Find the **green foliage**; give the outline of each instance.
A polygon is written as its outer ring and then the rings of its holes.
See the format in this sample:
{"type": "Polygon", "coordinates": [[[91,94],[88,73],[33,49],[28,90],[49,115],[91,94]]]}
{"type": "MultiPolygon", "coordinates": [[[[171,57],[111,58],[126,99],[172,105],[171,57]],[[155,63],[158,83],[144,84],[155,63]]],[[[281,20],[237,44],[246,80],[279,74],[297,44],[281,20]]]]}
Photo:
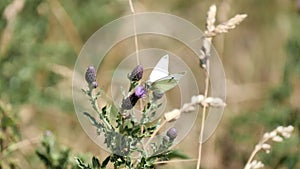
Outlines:
{"type": "MultiPolygon", "coordinates": [[[[104,159],[102,163],[100,163],[98,158],[96,157],[92,157],[91,163],[87,163],[85,162],[81,159],[77,157],[75,158],[78,165],[81,169],[105,169],[107,166],[109,162],[113,163],[115,168],[118,168],[122,166],[126,166],[128,168],[133,168],[132,159],[128,157],[120,156],[113,154],[104,159]]],[[[163,161],[165,161],[170,160],[175,158],[188,159],[189,157],[177,150],[170,150],[168,152],[147,158],[146,157],[142,157],[139,161],[138,166],[137,164],[136,169],[154,169],[154,162],[156,162],[158,158],[159,159],[163,161]]]]}
{"type": "MultiPolygon", "coordinates": [[[[72,45],[69,41],[68,37],[64,36],[64,31],[57,34],[52,24],[57,22],[52,13],[48,0],[26,0],[23,8],[17,16],[10,28],[12,32],[11,39],[7,44],[7,50],[0,52],[0,74],[1,78],[0,85],[0,97],[5,98],[16,106],[23,104],[30,103],[43,108],[48,108],[53,106],[58,107],[65,111],[72,112],[72,100],[61,97],[59,85],[65,78],[53,71],[53,64],[63,65],[72,68],[75,62],[77,54],[74,50],[72,45]]],[[[86,39],[100,27],[122,13],[121,6],[110,1],[71,1],[60,1],[62,6],[75,24],[78,31],[81,36],[86,39]],[[114,12],[109,12],[109,9],[104,5],[109,4],[114,6],[114,12]]],[[[0,5],[0,13],[2,14],[4,10],[13,0],[1,0],[0,5]]],[[[7,21],[4,17],[0,17],[0,32],[4,33],[3,31],[7,25],[7,21]]],[[[62,26],[58,25],[56,29],[62,26]]]]}
{"type": "MultiPolygon", "coordinates": [[[[298,30],[293,31],[288,39],[285,47],[286,47],[287,58],[282,71],[283,73],[282,79],[280,84],[272,89],[268,95],[270,98],[254,111],[245,111],[232,119],[228,128],[232,141],[228,146],[232,148],[233,153],[241,153],[240,160],[245,160],[249,155],[249,150],[246,152],[241,152],[242,149],[233,145],[239,145],[243,146],[248,145],[252,145],[256,143],[257,139],[252,138],[258,138],[260,134],[261,136],[263,131],[267,131],[280,125],[293,125],[296,129],[300,130],[300,119],[299,117],[300,109],[291,105],[290,100],[295,89],[292,84],[295,78],[299,77],[300,71],[300,59],[299,55],[300,51],[300,34],[298,30]]],[[[295,133],[294,137],[288,139],[284,142],[279,144],[275,144],[270,154],[260,154],[261,159],[265,165],[271,168],[287,168],[291,169],[299,167],[300,158],[300,152],[296,147],[300,147],[300,142],[299,133],[295,133]]],[[[296,21],[292,23],[295,27],[300,25],[299,16],[296,21]]]]}
{"type": "MultiPolygon", "coordinates": [[[[0,90],[5,92],[1,93],[1,97],[7,98],[15,105],[23,104],[27,102],[32,102],[38,105],[43,105],[56,102],[58,95],[52,92],[50,93],[45,92],[45,88],[55,87],[61,77],[53,72],[49,63],[55,63],[62,54],[71,53],[71,48],[66,46],[61,51],[61,43],[53,44],[46,43],[49,23],[48,14],[40,14],[37,9],[41,4],[47,2],[43,0],[28,0],[30,1],[25,1],[24,8],[17,17],[14,23],[12,38],[7,49],[0,57],[0,70],[2,79],[0,82],[0,90]]],[[[73,51],[72,56],[76,55],[73,51]]],[[[66,104],[71,104],[69,103],[63,102],[66,104]]]]}
{"type": "Polygon", "coordinates": [[[54,137],[50,131],[47,131],[44,135],[39,146],[36,149],[36,154],[48,169],[65,169],[69,168],[76,169],[78,168],[74,161],[72,160],[70,148],[62,147],[58,147],[56,146],[56,142],[54,137]]]}
{"type": "Polygon", "coordinates": [[[84,1],[80,0],[67,0],[63,1],[60,1],[74,22],[77,28],[81,34],[83,41],[86,41],[91,35],[93,33],[101,27],[112,20],[112,18],[118,18],[120,15],[125,10],[122,5],[124,5],[117,1],[104,0],[98,1],[88,0],[84,1]]]}
{"type": "Polygon", "coordinates": [[[4,168],[6,167],[11,168],[15,168],[16,166],[13,156],[11,156],[11,154],[14,150],[13,146],[16,142],[20,140],[20,135],[19,128],[17,124],[17,117],[15,113],[11,111],[11,105],[5,103],[0,100],[0,155],[1,153],[0,160],[0,168],[4,168]]]}
{"type": "MultiPolygon", "coordinates": [[[[293,74],[294,73],[298,74],[299,77],[300,73],[300,67],[299,69],[300,61],[300,55],[299,57],[300,49],[300,34],[298,30],[295,30],[290,37],[287,42],[286,45],[287,58],[285,70],[285,76],[289,76],[293,74]]],[[[297,19],[293,24],[294,27],[299,27],[300,25],[298,18],[294,18],[297,19]]]]}
{"type": "MultiPolygon", "coordinates": [[[[272,101],[279,103],[284,101],[288,101],[288,99],[292,93],[293,92],[292,83],[293,78],[298,77],[299,77],[300,73],[300,55],[299,57],[300,49],[300,34],[298,31],[294,31],[296,32],[293,32],[289,39],[288,39],[285,47],[286,49],[287,57],[284,68],[283,73],[282,83],[276,88],[274,88],[271,92],[271,97],[272,101]]],[[[300,25],[297,18],[296,22],[292,22],[295,27],[299,27],[300,25]]]]}
{"type": "Polygon", "coordinates": [[[299,153],[295,148],[295,147],[299,147],[300,143],[298,142],[300,142],[299,138],[295,138],[298,136],[285,140],[284,142],[275,144],[271,147],[273,147],[271,152],[269,153],[271,154],[261,154],[261,158],[267,166],[270,166],[270,168],[285,168],[292,169],[297,168],[297,165],[300,159],[299,153]]]}

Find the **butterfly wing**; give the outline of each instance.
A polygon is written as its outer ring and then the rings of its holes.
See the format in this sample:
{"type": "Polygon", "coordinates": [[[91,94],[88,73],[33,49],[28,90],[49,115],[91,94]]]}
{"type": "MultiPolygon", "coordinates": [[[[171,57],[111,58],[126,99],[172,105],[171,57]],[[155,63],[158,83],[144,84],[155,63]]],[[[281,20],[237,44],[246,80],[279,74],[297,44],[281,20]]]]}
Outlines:
{"type": "Polygon", "coordinates": [[[159,90],[164,93],[173,88],[177,85],[178,85],[180,79],[184,76],[185,72],[181,72],[181,73],[172,74],[168,76],[164,77],[160,79],[159,79],[151,84],[151,90],[159,90]]]}
{"type": "Polygon", "coordinates": [[[154,82],[160,79],[168,76],[169,75],[168,71],[169,59],[169,55],[167,54],[161,58],[156,65],[152,71],[149,78],[149,81],[153,83],[154,82]]]}

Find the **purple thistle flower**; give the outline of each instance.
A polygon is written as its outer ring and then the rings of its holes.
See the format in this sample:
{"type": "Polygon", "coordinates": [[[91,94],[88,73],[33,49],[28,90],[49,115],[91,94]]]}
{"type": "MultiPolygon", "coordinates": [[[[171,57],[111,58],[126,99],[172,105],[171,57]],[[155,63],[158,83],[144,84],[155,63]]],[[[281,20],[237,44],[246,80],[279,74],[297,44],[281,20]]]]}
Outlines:
{"type": "Polygon", "coordinates": [[[96,82],[96,71],[94,67],[93,66],[89,66],[86,71],[85,75],[85,79],[90,86],[93,82],[96,82]]]}
{"type": "Polygon", "coordinates": [[[128,97],[124,99],[123,99],[121,107],[123,108],[121,109],[129,110],[133,108],[136,104],[139,99],[145,97],[147,92],[146,93],[146,89],[142,86],[138,86],[135,90],[135,92],[133,93],[128,97]]]}
{"type": "Polygon", "coordinates": [[[177,136],[177,130],[174,128],[170,128],[167,132],[167,136],[169,137],[171,141],[175,139],[177,136]]]}
{"type": "Polygon", "coordinates": [[[143,66],[141,65],[137,65],[139,66],[136,66],[133,70],[128,76],[129,80],[134,81],[138,81],[142,79],[143,73],[143,66]]]}
{"type": "Polygon", "coordinates": [[[138,86],[135,91],[134,93],[135,95],[136,96],[140,98],[141,98],[145,97],[147,92],[146,89],[142,86],[138,86]]]}

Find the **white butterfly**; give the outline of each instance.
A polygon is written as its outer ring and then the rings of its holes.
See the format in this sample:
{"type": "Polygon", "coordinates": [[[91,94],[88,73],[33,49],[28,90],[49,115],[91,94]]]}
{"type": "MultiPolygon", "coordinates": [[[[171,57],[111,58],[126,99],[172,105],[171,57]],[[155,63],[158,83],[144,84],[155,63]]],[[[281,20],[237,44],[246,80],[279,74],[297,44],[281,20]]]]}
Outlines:
{"type": "Polygon", "coordinates": [[[172,74],[169,75],[168,69],[169,65],[169,56],[167,53],[166,55],[162,57],[156,65],[151,73],[148,81],[146,82],[150,89],[153,90],[158,90],[164,93],[169,90],[175,87],[178,83],[180,79],[184,76],[185,72],[178,73],[172,74]]]}

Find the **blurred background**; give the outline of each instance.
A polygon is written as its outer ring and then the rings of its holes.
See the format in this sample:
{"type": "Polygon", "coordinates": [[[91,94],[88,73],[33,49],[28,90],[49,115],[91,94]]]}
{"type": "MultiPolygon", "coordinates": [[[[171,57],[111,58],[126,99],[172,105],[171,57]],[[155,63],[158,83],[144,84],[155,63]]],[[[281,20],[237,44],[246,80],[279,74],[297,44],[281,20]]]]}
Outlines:
{"type": "MultiPolygon", "coordinates": [[[[78,121],[73,107],[71,90],[73,68],[77,57],[84,43],[93,33],[106,24],[122,16],[131,14],[127,0],[0,0],[0,97],[0,168],[45,168],[35,152],[40,145],[40,138],[45,133],[56,138],[57,152],[62,151],[68,153],[71,162],[77,154],[94,155],[103,160],[107,154],[89,139],[82,129],[78,121]]],[[[295,169],[300,168],[300,140],[299,136],[300,120],[300,3],[295,0],[245,0],[241,1],[225,0],[167,0],[161,1],[135,0],[134,5],[137,12],[155,11],[173,14],[188,20],[203,30],[205,29],[206,12],[212,4],[217,4],[217,23],[223,22],[239,13],[248,13],[248,18],[235,29],[214,39],[214,44],[221,58],[225,70],[227,87],[227,105],[220,124],[213,136],[204,145],[202,168],[216,169],[223,168],[243,168],[254,147],[264,132],[270,131],[280,125],[292,125],[296,128],[292,137],[282,143],[273,144],[271,154],[260,153],[258,157],[269,169],[295,169]]],[[[186,154],[191,158],[197,158],[198,137],[200,130],[200,115],[199,121],[188,136],[176,147],[186,154]]],[[[158,168],[196,168],[196,162],[187,162],[158,166],[158,168]]],[[[111,62],[109,66],[116,66],[120,61],[117,57],[115,62],[111,62]]],[[[133,40],[130,49],[134,50],[133,40]]]]}

